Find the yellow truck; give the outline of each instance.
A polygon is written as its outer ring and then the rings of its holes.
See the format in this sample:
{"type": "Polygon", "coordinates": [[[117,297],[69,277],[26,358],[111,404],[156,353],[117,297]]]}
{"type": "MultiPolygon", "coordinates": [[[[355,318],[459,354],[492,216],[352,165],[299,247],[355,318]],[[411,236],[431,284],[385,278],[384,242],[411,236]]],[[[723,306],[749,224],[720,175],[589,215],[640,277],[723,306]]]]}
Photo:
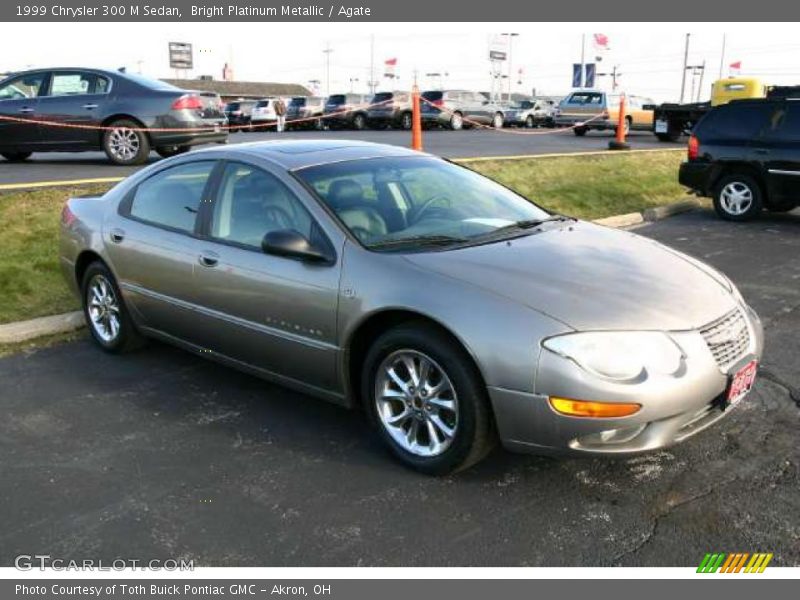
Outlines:
{"type": "Polygon", "coordinates": [[[672,103],[667,103],[656,106],[645,106],[653,110],[653,131],[660,141],[676,141],[684,134],[689,134],[696,123],[710,110],[714,107],[722,105],[734,100],[742,99],[765,98],[796,96],[800,90],[799,86],[766,86],[758,78],[738,77],[716,80],[712,85],[711,99],[707,102],[682,104],[672,103]]]}

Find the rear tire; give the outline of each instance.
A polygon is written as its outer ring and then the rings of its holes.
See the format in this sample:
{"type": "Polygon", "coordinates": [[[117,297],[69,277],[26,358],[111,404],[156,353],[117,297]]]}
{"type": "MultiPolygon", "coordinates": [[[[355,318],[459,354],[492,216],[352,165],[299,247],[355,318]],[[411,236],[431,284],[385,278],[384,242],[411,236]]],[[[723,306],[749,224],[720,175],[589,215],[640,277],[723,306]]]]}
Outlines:
{"type": "Polygon", "coordinates": [[[22,162],[28,159],[32,154],[32,152],[5,152],[1,155],[9,162],[22,162]]]}
{"type": "Polygon", "coordinates": [[[574,135],[578,137],[582,137],[585,136],[588,130],[584,127],[574,127],[573,130],[574,135]]]}
{"type": "Polygon", "coordinates": [[[359,113],[353,116],[353,128],[357,130],[362,130],[366,129],[367,124],[367,120],[365,115],[359,113]]]}
{"type": "Polygon", "coordinates": [[[362,396],[372,423],[388,448],[406,466],[430,475],[444,475],[468,468],[486,456],[496,444],[496,436],[486,387],[470,358],[449,336],[422,323],[408,323],[394,328],[379,336],[367,353],[362,372],[362,396]],[[406,368],[410,359],[417,377],[406,368]],[[427,375],[422,375],[426,370],[422,362],[427,362],[427,375]]]}
{"type": "Polygon", "coordinates": [[[457,131],[458,130],[462,130],[464,127],[464,123],[463,116],[460,112],[456,112],[451,115],[449,125],[451,130],[457,131]]]}
{"type": "Polygon", "coordinates": [[[493,128],[498,129],[502,129],[504,124],[504,115],[498,112],[493,116],[492,123],[493,128]]]}
{"type": "Polygon", "coordinates": [[[123,166],[139,165],[146,162],[150,152],[150,142],[145,132],[140,130],[141,125],[131,120],[122,119],[113,122],[108,126],[112,129],[105,130],[102,141],[103,149],[109,159],[115,164],[123,166]]]}
{"type": "Polygon", "coordinates": [[[534,128],[535,126],[535,121],[533,116],[530,115],[526,118],[525,125],[528,128],[534,128]]]}
{"type": "Polygon", "coordinates": [[[110,353],[122,353],[143,345],[144,338],[140,335],[132,321],[114,277],[106,265],[98,260],[89,265],[84,274],[81,286],[84,317],[93,340],[103,350],[110,353]]]}
{"type": "Polygon", "coordinates": [[[413,118],[411,112],[404,112],[401,117],[401,128],[404,130],[411,130],[413,123],[413,118]]]}
{"type": "Polygon", "coordinates": [[[730,174],[722,177],[714,188],[713,201],[715,210],[721,218],[732,221],[746,221],[755,218],[760,212],[763,206],[761,189],[757,181],[752,176],[741,174],[730,174]]]}
{"type": "Polygon", "coordinates": [[[680,133],[657,133],[656,136],[659,141],[664,142],[677,142],[680,137],[680,133]]]}

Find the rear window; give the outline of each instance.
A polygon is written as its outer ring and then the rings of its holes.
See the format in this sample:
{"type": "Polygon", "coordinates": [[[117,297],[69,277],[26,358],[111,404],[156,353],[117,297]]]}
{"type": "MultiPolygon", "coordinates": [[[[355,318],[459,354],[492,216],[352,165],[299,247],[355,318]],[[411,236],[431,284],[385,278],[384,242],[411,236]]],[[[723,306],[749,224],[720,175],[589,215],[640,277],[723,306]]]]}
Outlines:
{"type": "Polygon", "coordinates": [[[255,107],[259,108],[263,108],[269,106],[271,100],[260,100],[256,102],[255,107]]]}
{"type": "Polygon", "coordinates": [[[393,93],[387,92],[382,93],[376,93],[372,99],[372,103],[378,103],[387,101],[393,99],[393,93]]]}
{"type": "Polygon", "coordinates": [[[139,75],[128,73],[123,73],[122,77],[139,85],[154,90],[184,91],[177,87],[164,81],[152,79],[139,75]]]}
{"type": "Polygon", "coordinates": [[[306,102],[306,98],[304,97],[295,97],[290,100],[289,105],[289,106],[296,107],[301,107],[305,106],[306,102]]]}
{"type": "Polygon", "coordinates": [[[427,92],[423,92],[421,96],[425,99],[433,102],[441,100],[443,97],[443,92],[439,91],[429,91],[427,92]]]}
{"type": "Polygon", "coordinates": [[[241,103],[237,102],[233,102],[228,104],[227,103],[226,110],[231,111],[233,111],[240,110],[241,106],[241,103]]]}
{"type": "Polygon", "coordinates": [[[700,122],[695,130],[695,134],[711,136],[717,139],[751,139],[760,135],[766,128],[775,109],[775,105],[766,103],[760,104],[742,104],[733,103],[711,110],[700,122]]]}
{"type": "Polygon", "coordinates": [[[345,95],[341,94],[335,94],[337,95],[332,95],[328,97],[327,103],[330,104],[343,104],[347,101],[345,95]]]}

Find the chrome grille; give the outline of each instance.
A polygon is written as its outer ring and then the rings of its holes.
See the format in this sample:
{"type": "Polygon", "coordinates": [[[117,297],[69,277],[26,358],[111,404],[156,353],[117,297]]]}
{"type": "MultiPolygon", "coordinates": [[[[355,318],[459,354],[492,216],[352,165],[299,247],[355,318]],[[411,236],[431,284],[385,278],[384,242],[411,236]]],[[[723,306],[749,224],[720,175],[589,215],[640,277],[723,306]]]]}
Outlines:
{"type": "Polygon", "coordinates": [[[741,311],[737,308],[722,317],[701,328],[700,332],[703,337],[719,367],[724,371],[746,354],[750,346],[750,331],[747,323],[741,311]]]}

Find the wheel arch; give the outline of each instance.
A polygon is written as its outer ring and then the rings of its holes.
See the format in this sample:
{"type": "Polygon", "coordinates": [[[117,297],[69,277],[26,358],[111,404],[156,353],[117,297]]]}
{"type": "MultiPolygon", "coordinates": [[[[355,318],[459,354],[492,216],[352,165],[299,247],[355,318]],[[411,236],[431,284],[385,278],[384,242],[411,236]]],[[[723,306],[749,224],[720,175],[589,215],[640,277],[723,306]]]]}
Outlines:
{"type": "Polygon", "coordinates": [[[413,310],[400,308],[390,308],[370,314],[357,325],[349,336],[344,346],[342,372],[345,379],[344,389],[352,407],[363,408],[364,399],[361,394],[361,373],[364,360],[374,340],[388,330],[403,324],[418,323],[431,328],[451,339],[464,353],[468,358],[477,375],[484,384],[486,380],[481,370],[478,360],[467,344],[449,328],[435,318],[413,310]]]}
{"type": "Polygon", "coordinates": [[[758,168],[747,162],[741,161],[727,161],[719,164],[710,179],[708,191],[714,193],[721,180],[726,176],[739,174],[746,175],[753,178],[759,187],[759,190],[765,203],[768,203],[768,192],[765,179],[762,172],[758,168]]]}
{"type": "Polygon", "coordinates": [[[113,273],[113,271],[108,263],[104,260],[100,254],[93,250],[88,249],[82,251],[77,257],[75,262],[74,271],[78,289],[82,289],[83,279],[86,271],[91,264],[95,262],[100,262],[113,273]]]}

